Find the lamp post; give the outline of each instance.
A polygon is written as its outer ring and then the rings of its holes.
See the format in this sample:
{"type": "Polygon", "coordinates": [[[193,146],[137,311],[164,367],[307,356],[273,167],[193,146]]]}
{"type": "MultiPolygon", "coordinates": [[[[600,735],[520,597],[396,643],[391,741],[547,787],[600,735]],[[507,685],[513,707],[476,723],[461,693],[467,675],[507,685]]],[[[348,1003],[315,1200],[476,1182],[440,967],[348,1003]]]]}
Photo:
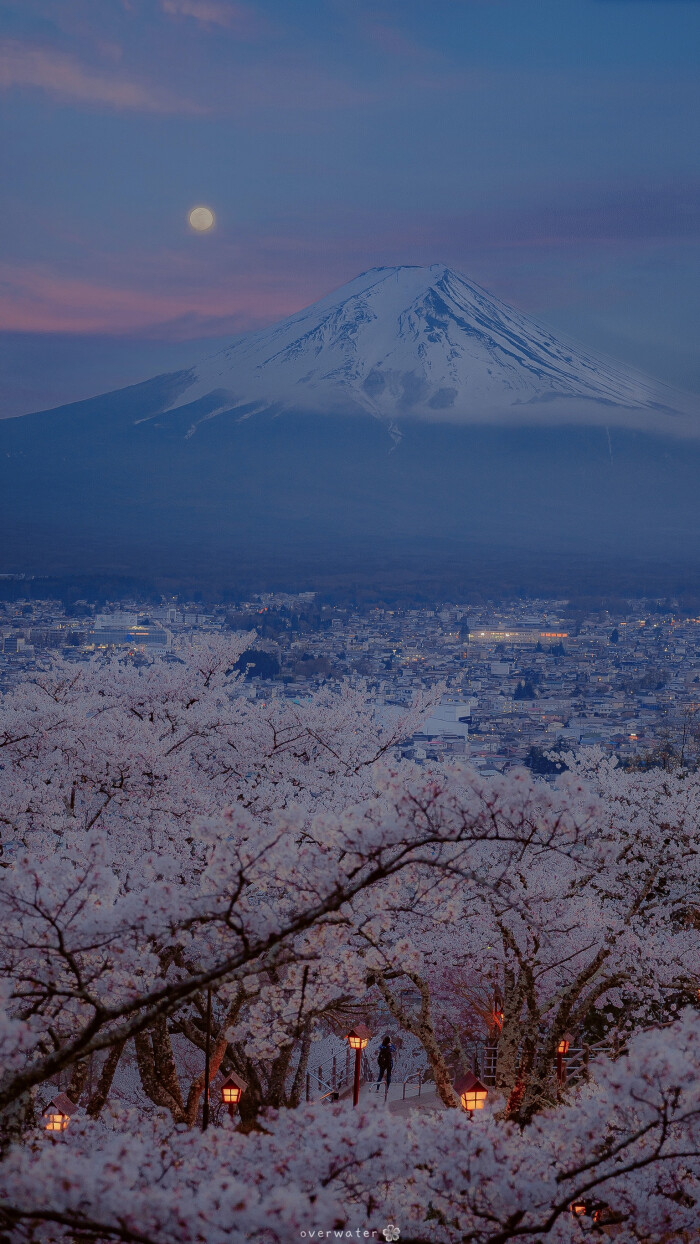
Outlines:
{"type": "Polygon", "coordinates": [[[556,1061],[557,1079],[561,1088],[565,1081],[565,1066],[564,1059],[570,1048],[570,1034],[565,1034],[558,1043],[557,1048],[556,1061]]]}
{"type": "Polygon", "coordinates": [[[235,1073],[232,1073],[222,1085],[221,1089],[222,1103],[228,1107],[229,1115],[233,1120],[240,1100],[247,1087],[247,1083],[235,1073]]]}
{"type": "Polygon", "coordinates": [[[359,1099],[362,1052],[366,1047],[371,1036],[370,1030],[362,1023],[358,1023],[347,1035],[348,1044],[355,1052],[355,1063],[353,1093],[353,1107],[357,1106],[359,1099]]]}
{"type": "Polygon", "coordinates": [[[460,1099],[462,1107],[471,1117],[474,1111],[484,1108],[488,1092],[486,1088],[472,1072],[458,1077],[454,1084],[454,1088],[460,1099]]]}
{"type": "Polygon", "coordinates": [[[202,1118],[202,1131],[206,1131],[209,1123],[210,1068],[211,1021],[212,1017],[212,1009],[211,986],[207,991],[205,1055],[204,1094],[202,1118]]]}

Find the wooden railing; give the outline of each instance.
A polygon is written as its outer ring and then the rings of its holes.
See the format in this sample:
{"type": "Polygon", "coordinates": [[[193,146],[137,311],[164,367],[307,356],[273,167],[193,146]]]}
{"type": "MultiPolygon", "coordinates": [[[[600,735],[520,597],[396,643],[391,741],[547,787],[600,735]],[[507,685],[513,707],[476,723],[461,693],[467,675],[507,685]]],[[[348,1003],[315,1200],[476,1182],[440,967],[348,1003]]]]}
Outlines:
{"type": "MultiPolygon", "coordinates": [[[[354,1058],[346,1058],[344,1066],[338,1064],[339,1060],[334,1056],[329,1067],[318,1066],[316,1071],[306,1071],[305,1096],[307,1102],[337,1100],[352,1088],[354,1077],[354,1058]]],[[[363,1054],[361,1064],[361,1084],[373,1078],[370,1060],[363,1054]]]]}
{"type": "MultiPolygon", "coordinates": [[[[589,1045],[584,1044],[579,1047],[570,1047],[563,1060],[564,1068],[564,1082],[574,1084],[587,1076],[589,1064],[597,1058],[613,1053],[613,1047],[604,1042],[589,1045]]],[[[498,1045],[481,1042],[473,1042],[467,1049],[470,1068],[486,1087],[495,1086],[498,1055],[498,1045]]]]}

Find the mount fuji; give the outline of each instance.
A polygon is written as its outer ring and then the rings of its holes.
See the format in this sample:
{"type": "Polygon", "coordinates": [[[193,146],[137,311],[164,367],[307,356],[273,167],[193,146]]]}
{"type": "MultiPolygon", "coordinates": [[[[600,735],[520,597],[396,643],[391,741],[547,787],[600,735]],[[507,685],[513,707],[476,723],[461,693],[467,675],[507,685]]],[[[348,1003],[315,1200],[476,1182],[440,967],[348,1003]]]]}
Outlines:
{"type": "Polygon", "coordinates": [[[174,580],[198,577],[223,583],[301,582],[340,574],[401,577],[401,566],[442,578],[508,563],[529,582],[526,566],[639,565],[648,579],[652,563],[700,568],[700,401],[561,339],[446,266],[376,268],[277,325],[244,336],[200,363],[88,401],[0,422],[0,518],[3,536],[2,572],[146,572],[174,580]]]}
{"type": "Polygon", "coordinates": [[[547,422],[577,417],[608,423],[612,420],[654,426],[659,412],[678,415],[688,406],[683,396],[625,367],[570,346],[447,267],[437,264],[427,267],[375,268],[278,325],[249,335],[196,366],[177,405],[189,405],[202,398],[212,403],[209,415],[225,410],[301,409],[326,413],[366,413],[389,420],[405,417],[477,423],[485,418],[522,421],[524,416],[547,422]]]}

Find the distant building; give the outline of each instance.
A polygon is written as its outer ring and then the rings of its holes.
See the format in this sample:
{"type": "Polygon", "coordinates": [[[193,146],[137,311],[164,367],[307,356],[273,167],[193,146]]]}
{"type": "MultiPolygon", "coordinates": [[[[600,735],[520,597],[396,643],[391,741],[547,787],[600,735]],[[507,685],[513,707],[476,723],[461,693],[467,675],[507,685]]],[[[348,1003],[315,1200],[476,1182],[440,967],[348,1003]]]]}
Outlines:
{"type": "Polygon", "coordinates": [[[476,627],[470,634],[470,640],[485,644],[537,645],[539,643],[546,645],[568,638],[568,632],[551,630],[525,629],[516,628],[512,629],[501,628],[476,627]]]}
{"type": "Polygon", "coordinates": [[[110,629],[115,629],[126,630],[138,623],[138,614],[127,612],[114,612],[112,613],[99,613],[95,615],[94,623],[95,629],[103,630],[110,629]]]}
{"type": "Polygon", "coordinates": [[[445,702],[433,708],[430,716],[423,726],[422,734],[429,737],[439,737],[460,735],[466,739],[469,731],[468,727],[473,701],[463,701],[461,702],[445,702]]]}
{"type": "Polygon", "coordinates": [[[23,636],[15,633],[6,635],[3,642],[3,651],[7,654],[18,654],[27,648],[26,640],[23,636]]]}
{"type": "Polygon", "coordinates": [[[167,629],[149,624],[141,626],[134,625],[127,629],[116,626],[95,627],[90,635],[90,640],[96,648],[123,647],[155,650],[160,649],[164,650],[170,648],[172,643],[172,634],[167,629]]]}

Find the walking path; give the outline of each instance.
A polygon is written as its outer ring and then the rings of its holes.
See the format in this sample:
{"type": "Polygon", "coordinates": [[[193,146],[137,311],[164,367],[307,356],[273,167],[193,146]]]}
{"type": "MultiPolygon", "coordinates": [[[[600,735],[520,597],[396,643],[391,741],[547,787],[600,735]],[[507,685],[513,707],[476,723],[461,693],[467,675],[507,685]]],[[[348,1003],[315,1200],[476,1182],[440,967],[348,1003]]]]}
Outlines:
{"type": "Polygon", "coordinates": [[[375,1100],[379,1104],[385,1103],[392,1114],[406,1114],[415,1110],[427,1111],[444,1109],[443,1105],[436,1093],[434,1083],[430,1082],[424,1085],[419,1096],[418,1087],[415,1083],[407,1084],[405,1100],[403,1096],[404,1086],[399,1082],[390,1086],[388,1096],[385,1096],[385,1084],[380,1085],[379,1094],[376,1090],[376,1084],[362,1084],[360,1091],[360,1105],[366,1105],[375,1100]]]}

